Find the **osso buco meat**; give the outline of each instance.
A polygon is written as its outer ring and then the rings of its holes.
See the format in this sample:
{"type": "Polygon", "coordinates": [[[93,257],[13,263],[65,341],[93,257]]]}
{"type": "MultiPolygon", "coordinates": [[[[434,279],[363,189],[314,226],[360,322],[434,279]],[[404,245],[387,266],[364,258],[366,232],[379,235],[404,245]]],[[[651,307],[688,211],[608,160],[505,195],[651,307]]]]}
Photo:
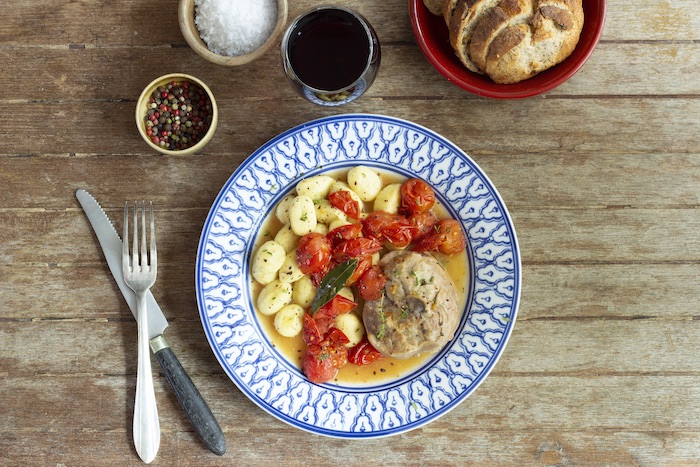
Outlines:
{"type": "Polygon", "coordinates": [[[377,300],[366,301],[363,310],[363,319],[370,343],[382,354],[398,358],[406,358],[426,352],[437,351],[453,338],[461,316],[461,312],[457,290],[449,275],[435,258],[429,254],[403,250],[390,253],[384,256],[379,264],[387,278],[383,296],[377,300]]]}

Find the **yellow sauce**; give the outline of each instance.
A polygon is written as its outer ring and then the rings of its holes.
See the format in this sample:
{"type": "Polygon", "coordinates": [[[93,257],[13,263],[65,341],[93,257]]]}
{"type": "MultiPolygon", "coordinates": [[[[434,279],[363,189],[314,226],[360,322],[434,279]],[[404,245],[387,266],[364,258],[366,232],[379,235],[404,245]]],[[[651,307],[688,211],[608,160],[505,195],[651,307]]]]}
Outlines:
{"type": "MultiPolygon", "coordinates": [[[[335,383],[352,385],[379,384],[386,381],[400,378],[414,371],[431,358],[433,354],[424,354],[403,360],[390,357],[383,357],[369,365],[358,366],[349,363],[339,370],[335,383]]],[[[260,313],[256,313],[264,332],[274,346],[287,360],[298,368],[301,368],[301,361],[307,345],[303,342],[301,334],[292,338],[281,336],[274,327],[274,315],[264,315],[260,313]]],[[[465,309],[468,280],[468,260],[465,250],[460,253],[451,257],[438,253],[432,253],[452,278],[460,298],[461,308],[465,309]]],[[[282,226],[273,213],[264,223],[254,246],[254,251],[265,242],[273,239],[282,226]]],[[[389,172],[377,171],[381,174],[384,186],[390,183],[398,183],[404,181],[405,177],[389,172]]],[[[449,212],[437,200],[432,210],[438,219],[450,218],[449,212]]],[[[259,294],[263,287],[250,277],[251,294],[252,300],[255,304],[259,294]]],[[[357,314],[361,319],[363,303],[354,290],[358,305],[352,312],[357,314]]],[[[326,173],[338,179],[343,179],[344,171],[326,173]]],[[[365,207],[371,213],[371,203],[365,203],[365,207]]]]}

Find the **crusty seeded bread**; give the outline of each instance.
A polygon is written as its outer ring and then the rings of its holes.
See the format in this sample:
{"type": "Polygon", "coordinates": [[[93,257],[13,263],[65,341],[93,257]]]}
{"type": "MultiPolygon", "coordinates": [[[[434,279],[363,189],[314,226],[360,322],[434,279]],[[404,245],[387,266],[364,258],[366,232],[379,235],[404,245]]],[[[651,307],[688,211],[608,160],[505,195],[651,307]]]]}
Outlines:
{"type": "Polygon", "coordinates": [[[449,26],[453,16],[459,0],[444,0],[443,15],[446,24],[449,26]]]}
{"type": "Polygon", "coordinates": [[[424,3],[431,13],[438,16],[442,16],[447,2],[446,0],[424,0],[424,3]]]}
{"type": "Polygon", "coordinates": [[[469,56],[479,69],[485,70],[487,56],[493,40],[500,34],[502,30],[511,26],[525,23],[534,15],[534,8],[532,0],[503,0],[495,7],[490,9],[477,25],[474,29],[469,47],[469,56]]]}
{"type": "Polygon", "coordinates": [[[584,22],[582,0],[424,0],[427,6],[430,2],[438,15],[442,14],[449,28],[450,43],[461,62],[470,70],[487,74],[497,83],[515,83],[528,78],[566,59],[576,47],[584,22]],[[442,8],[436,6],[442,1],[442,8]]]}
{"type": "Polygon", "coordinates": [[[487,12],[498,4],[502,0],[459,0],[449,27],[450,37],[450,42],[458,57],[463,64],[470,70],[479,73],[483,73],[480,69],[471,59],[468,52],[473,31],[479,22],[487,12]]]}

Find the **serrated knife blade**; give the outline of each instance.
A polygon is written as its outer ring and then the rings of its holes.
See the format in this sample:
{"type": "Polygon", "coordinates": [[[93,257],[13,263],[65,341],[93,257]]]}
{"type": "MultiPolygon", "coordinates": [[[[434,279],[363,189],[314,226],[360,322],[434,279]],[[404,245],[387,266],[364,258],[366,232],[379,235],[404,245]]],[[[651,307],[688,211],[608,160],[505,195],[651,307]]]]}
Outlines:
{"type": "MultiPolygon", "coordinates": [[[[223,432],[207,404],[162,335],[169,324],[150,290],[147,294],[148,331],[151,349],[158,360],[169,383],[203,443],[215,454],[222,455],[226,452],[226,442],[223,432]]],[[[125,283],[122,270],[122,241],[109,218],[95,198],[83,189],[77,189],[76,195],[99,241],[111,272],[135,319],[137,311],[135,294],[125,283]]]]}
{"type": "MultiPolygon", "coordinates": [[[[122,264],[122,241],[110,220],[98,202],[86,190],[80,189],[75,194],[89,220],[101,246],[111,272],[135,319],[136,317],[136,295],[126,284],[123,277],[122,264]]],[[[149,340],[162,334],[168,325],[167,320],[149,289],[146,297],[148,312],[148,330],[149,340]]]]}

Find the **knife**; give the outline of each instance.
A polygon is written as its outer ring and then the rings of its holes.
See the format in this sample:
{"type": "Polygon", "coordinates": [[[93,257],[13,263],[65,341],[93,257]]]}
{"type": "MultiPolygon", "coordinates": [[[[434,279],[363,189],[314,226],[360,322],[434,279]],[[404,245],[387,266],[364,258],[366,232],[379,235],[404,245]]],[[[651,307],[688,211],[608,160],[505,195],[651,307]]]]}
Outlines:
{"type": "MultiPolygon", "coordinates": [[[[202,442],[215,454],[222,455],[226,452],[226,441],[223,433],[213,414],[196,387],[163,336],[168,323],[164,315],[152,294],[149,290],[146,298],[148,313],[148,332],[151,349],[161,366],[166,377],[202,442]]],[[[78,189],[76,195],[99,241],[111,272],[132,313],[136,318],[136,295],[124,282],[122,270],[122,241],[105,212],[95,199],[86,190],[78,189]]]]}

